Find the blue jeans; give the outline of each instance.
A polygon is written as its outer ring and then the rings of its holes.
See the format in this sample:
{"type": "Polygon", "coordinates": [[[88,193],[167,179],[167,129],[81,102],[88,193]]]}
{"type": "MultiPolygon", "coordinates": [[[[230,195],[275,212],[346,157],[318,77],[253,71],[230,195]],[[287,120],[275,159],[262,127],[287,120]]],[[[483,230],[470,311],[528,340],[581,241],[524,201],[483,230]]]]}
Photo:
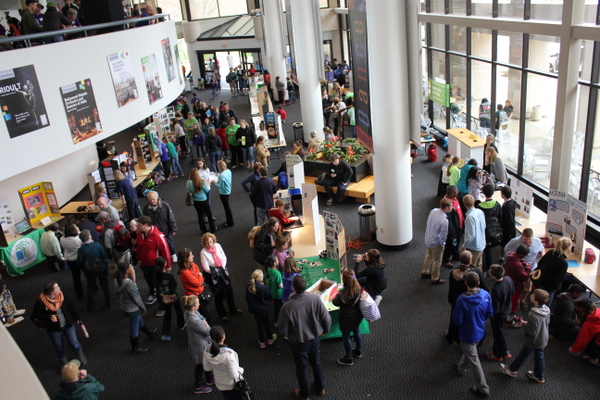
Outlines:
{"type": "Polygon", "coordinates": [[[313,370],[314,380],[314,387],[317,392],[319,392],[325,388],[323,373],[321,362],[320,347],[320,342],[319,338],[316,338],[303,343],[290,344],[296,368],[296,373],[299,383],[300,391],[299,393],[301,398],[308,398],[309,384],[309,380],[307,368],[309,361],[313,370]]]}
{"type": "Polygon", "coordinates": [[[130,337],[133,338],[137,338],[139,335],[139,329],[145,326],[143,319],[141,315],[129,319],[131,320],[130,321],[130,337]]]}
{"type": "Polygon", "coordinates": [[[53,331],[47,330],[48,334],[54,345],[59,359],[67,358],[64,347],[63,336],[65,337],[70,347],[73,351],[77,352],[81,351],[81,346],[77,338],[75,327],[75,324],[70,326],[65,326],[59,331],[53,331]]]}
{"type": "Polygon", "coordinates": [[[334,178],[326,178],[323,183],[323,185],[325,188],[328,200],[333,198],[333,202],[335,203],[339,202],[340,198],[344,193],[348,185],[344,185],[344,182],[338,181],[334,178]],[[332,187],[337,187],[337,192],[334,197],[332,187]]]}
{"type": "Polygon", "coordinates": [[[544,379],[545,366],[544,355],[544,348],[540,349],[535,349],[524,346],[523,347],[516,358],[511,364],[509,368],[512,371],[518,371],[519,369],[533,351],[534,355],[534,375],[539,379],[544,379]]]}
{"type": "Polygon", "coordinates": [[[210,161],[211,165],[211,170],[214,172],[218,172],[217,162],[220,160],[221,155],[221,151],[217,150],[219,151],[213,151],[209,152],[210,161]]]}
{"type": "Polygon", "coordinates": [[[256,207],[257,221],[256,226],[261,225],[266,222],[267,222],[267,209],[256,207]]]}
{"type": "Polygon", "coordinates": [[[183,170],[179,161],[179,157],[177,156],[178,157],[173,157],[171,158],[172,168],[172,174],[174,175],[181,174],[179,175],[184,175],[184,174],[183,170]]]}
{"type": "Polygon", "coordinates": [[[192,159],[196,159],[197,155],[196,157],[195,147],[192,139],[186,138],[187,145],[189,152],[190,155],[191,153],[192,159]]]}
{"type": "Polygon", "coordinates": [[[492,351],[496,357],[504,357],[508,352],[508,347],[505,336],[504,329],[504,323],[506,322],[506,318],[501,315],[496,315],[491,318],[491,323],[493,335],[493,346],[492,351]]]}
{"type": "Polygon", "coordinates": [[[356,345],[356,350],[361,352],[362,348],[362,339],[359,326],[355,330],[347,332],[342,332],[342,338],[347,358],[353,358],[352,351],[352,343],[350,333],[354,334],[356,345]]]}
{"type": "Polygon", "coordinates": [[[251,147],[244,147],[243,150],[244,157],[246,161],[253,162],[255,161],[254,152],[254,147],[250,146],[251,147]]]}

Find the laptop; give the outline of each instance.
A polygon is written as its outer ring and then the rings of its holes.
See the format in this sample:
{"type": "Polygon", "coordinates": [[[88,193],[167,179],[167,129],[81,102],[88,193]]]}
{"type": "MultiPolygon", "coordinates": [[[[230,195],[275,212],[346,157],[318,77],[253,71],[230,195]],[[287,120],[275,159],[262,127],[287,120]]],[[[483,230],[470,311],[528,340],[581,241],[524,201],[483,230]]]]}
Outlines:
{"type": "Polygon", "coordinates": [[[25,219],[15,224],[15,228],[17,232],[17,234],[21,235],[25,235],[29,233],[34,230],[27,219],[25,219]]]}

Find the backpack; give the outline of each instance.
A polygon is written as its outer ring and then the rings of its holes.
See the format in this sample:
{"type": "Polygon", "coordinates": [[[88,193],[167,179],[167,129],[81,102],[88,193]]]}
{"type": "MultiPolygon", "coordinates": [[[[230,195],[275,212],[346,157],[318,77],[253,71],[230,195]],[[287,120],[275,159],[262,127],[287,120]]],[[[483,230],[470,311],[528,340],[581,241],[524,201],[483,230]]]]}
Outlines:
{"type": "Polygon", "coordinates": [[[92,255],[89,251],[84,250],[86,253],[83,266],[84,272],[86,272],[90,274],[94,274],[99,273],[104,269],[104,266],[100,260],[92,255]]]}
{"type": "Polygon", "coordinates": [[[289,185],[287,173],[285,172],[281,172],[278,176],[278,189],[287,189],[289,185]]]}
{"type": "Polygon", "coordinates": [[[494,247],[502,243],[503,235],[502,228],[500,222],[497,217],[493,216],[486,219],[486,229],[485,227],[486,242],[489,243],[490,247],[494,247]]]}
{"type": "Polygon", "coordinates": [[[260,231],[262,228],[262,226],[254,226],[247,235],[247,239],[248,241],[249,247],[255,247],[255,244],[256,236],[260,231]]]}
{"type": "Polygon", "coordinates": [[[116,227],[110,228],[114,231],[115,239],[115,249],[120,252],[124,252],[128,251],[131,247],[131,238],[128,230],[122,224],[118,224],[114,226],[116,227]]]}

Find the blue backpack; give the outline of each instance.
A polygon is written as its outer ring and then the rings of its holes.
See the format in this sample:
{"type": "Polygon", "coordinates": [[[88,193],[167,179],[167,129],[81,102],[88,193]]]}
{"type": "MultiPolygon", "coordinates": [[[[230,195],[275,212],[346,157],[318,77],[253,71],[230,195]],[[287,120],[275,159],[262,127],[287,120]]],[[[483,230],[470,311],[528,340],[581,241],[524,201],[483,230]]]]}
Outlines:
{"type": "Polygon", "coordinates": [[[286,172],[280,172],[278,176],[278,188],[281,189],[287,189],[289,184],[288,181],[288,177],[286,172]]]}

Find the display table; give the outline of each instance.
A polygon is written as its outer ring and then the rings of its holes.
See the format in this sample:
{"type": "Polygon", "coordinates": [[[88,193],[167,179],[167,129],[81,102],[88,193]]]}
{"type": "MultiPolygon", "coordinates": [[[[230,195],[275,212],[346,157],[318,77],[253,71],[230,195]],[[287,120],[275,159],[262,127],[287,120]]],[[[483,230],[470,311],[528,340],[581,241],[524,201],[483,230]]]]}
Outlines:
{"type": "MultiPolygon", "coordinates": [[[[341,276],[339,265],[337,261],[329,258],[325,259],[315,256],[316,257],[299,258],[308,261],[303,266],[301,274],[307,281],[307,287],[309,287],[321,278],[332,280],[339,283],[341,276]],[[310,268],[308,264],[312,262],[320,262],[322,265],[310,268]],[[322,271],[327,268],[330,268],[334,270],[324,275],[322,271]]],[[[339,326],[339,309],[331,304],[328,307],[332,321],[330,330],[327,335],[320,338],[322,339],[337,338],[342,336],[339,326]]],[[[363,334],[369,334],[370,330],[369,323],[364,318],[360,325],[360,332],[363,334]]]]}
{"type": "Polygon", "coordinates": [[[136,187],[144,181],[148,176],[157,167],[160,162],[160,159],[154,159],[147,163],[147,168],[143,169],[137,163],[134,167],[136,178],[132,186],[136,187]]]}
{"type": "Polygon", "coordinates": [[[472,158],[476,159],[479,165],[484,165],[484,156],[483,149],[485,145],[485,140],[466,128],[456,128],[454,129],[447,129],[448,137],[448,152],[453,155],[465,160],[465,162],[472,158]]]}
{"type": "Polygon", "coordinates": [[[7,247],[0,248],[0,259],[6,264],[8,275],[15,276],[24,275],[24,271],[45,260],[46,258],[42,252],[40,241],[45,229],[39,228],[25,235],[18,235],[10,240],[7,247]]]}
{"type": "Polygon", "coordinates": [[[319,226],[316,228],[320,230],[320,239],[315,245],[314,240],[314,232],[315,226],[306,224],[302,227],[291,230],[292,243],[294,252],[296,258],[300,258],[311,257],[317,254],[326,248],[324,222],[323,217],[319,214],[319,226]]]}
{"type": "MultiPolygon", "coordinates": [[[[94,206],[94,201],[76,201],[74,202],[68,202],[65,206],[61,207],[59,211],[61,215],[67,216],[76,214],[81,213],[89,215],[94,215],[99,213],[99,209],[97,206],[94,210],[89,209],[90,206],[94,206]],[[81,211],[77,211],[77,209],[82,206],[87,207],[88,209],[81,211]]],[[[119,211],[119,212],[123,210],[123,202],[119,199],[113,199],[111,205],[119,211]]]]}

